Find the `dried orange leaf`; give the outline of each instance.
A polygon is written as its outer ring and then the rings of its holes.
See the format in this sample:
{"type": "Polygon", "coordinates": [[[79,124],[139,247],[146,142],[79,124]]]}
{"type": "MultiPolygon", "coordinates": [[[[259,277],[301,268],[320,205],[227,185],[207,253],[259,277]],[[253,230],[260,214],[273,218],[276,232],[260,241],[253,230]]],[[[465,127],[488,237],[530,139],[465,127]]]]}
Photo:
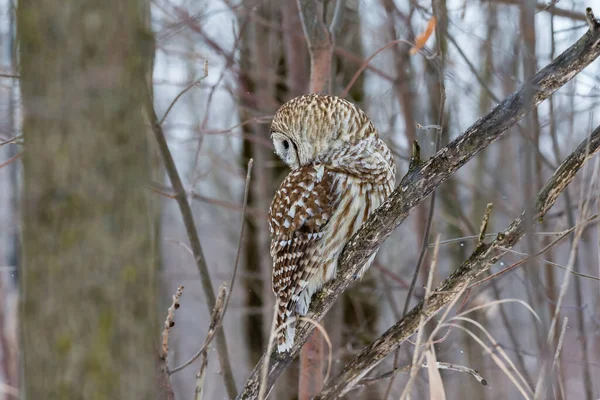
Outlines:
{"type": "Polygon", "coordinates": [[[415,46],[410,49],[409,54],[412,55],[416,54],[420,50],[424,47],[426,43],[434,31],[436,24],[436,17],[432,17],[429,21],[425,32],[419,35],[415,39],[415,46]]]}

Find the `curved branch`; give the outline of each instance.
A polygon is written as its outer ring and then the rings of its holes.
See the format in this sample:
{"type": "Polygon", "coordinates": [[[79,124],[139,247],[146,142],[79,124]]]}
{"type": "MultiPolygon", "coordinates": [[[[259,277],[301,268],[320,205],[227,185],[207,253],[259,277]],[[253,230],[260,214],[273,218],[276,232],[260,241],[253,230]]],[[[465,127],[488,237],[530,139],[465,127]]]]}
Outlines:
{"type": "MultiPolygon", "coordinates": [[[[159,122],[150,92],[147,93],[146,100],[145,109],[151,121],[154,134],[162,157],[164,162],[166,171],[175,192],[175,199],[178,203],[186,231],[195,260],[196,265],[200,274],[203,289],[205,293],[206,303],[211,313],[216,304],[216,298],[212,284],[208,267],[204,255],[195,224],[190,204],[187,199],[185,189],[168,146],[162,127],[159,122]]],[[[223,376],[227,392],[230,397],[234,397],[237,393],[232,369],[229,357],[226,339],[223,330],[218,330],[216,335],[218,354],[220,363],[223,370],[223,376]]]]}
{"type": "MultiPolygon", "coordinates": [[[[449,144],[436,153],[433,157],[408,173],[402,180],[399,186],[388,199],[367,221],[346,246],[339,262],[337,278],[329,283],[312,301],[309,317],[317,321],[321,320],[340,294],[344,292],[353,281],[353,277],[364,263],[420,203],[450,176],[478,153],[503,135],[506,130],[517,122],[531,109],[541,103],[585,68],[600,55],[600,26],[588,8],[587,16],[591,29],[576,42],[515,92],[449,144]],[[525,91],[529,91],[530,104],[525,104],[525,91]]],[[[307,323],[299,323],[296,328],[295,345],[288,354],[278,355],[270,349],[263,356],[249,377],[239,399],[252,399],[257,398],[260,381],[260,372],[262,363],[269,358],[269,366],[267,380],[267,393],[271,390],[276,380],[298,354],[300,349],[314,328],[307,323]]]]}

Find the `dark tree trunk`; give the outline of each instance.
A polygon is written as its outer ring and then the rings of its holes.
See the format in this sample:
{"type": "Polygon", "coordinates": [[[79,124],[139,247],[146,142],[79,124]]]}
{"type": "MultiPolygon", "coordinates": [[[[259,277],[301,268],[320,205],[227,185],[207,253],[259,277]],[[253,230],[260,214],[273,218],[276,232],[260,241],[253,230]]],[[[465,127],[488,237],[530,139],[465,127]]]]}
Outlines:
{"type": "Polygon", "coordinates": [[[154,379],[157,356],[156,280],[148,186],[150,164],[142,105],[146,90],[146,78],[152,62],[153,37],[147,22],[149,3],[143,0],[97,2],[84,0],[67,5],[55,0],[44,3],[21,1],[17,12],[21,62],[21,83],[25,115],[23,130],[26,144],[23,160],[23,267],[20,316],[23,349],[24,395],[30,399],[150,399],[156,396],[154,379]]]}

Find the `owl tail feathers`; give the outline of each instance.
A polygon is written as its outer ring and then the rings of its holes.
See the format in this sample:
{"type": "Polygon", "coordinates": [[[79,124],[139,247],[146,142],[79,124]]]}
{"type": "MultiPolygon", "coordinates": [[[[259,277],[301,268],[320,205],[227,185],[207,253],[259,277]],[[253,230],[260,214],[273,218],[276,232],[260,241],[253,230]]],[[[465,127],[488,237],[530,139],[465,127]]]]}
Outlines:
{"type": "Polygon", "coordinates": [[[279,353],[287,352],[292,348],[294,341],[294,337],[295,331],[294,322],[288,320],[289,315],[290,313],[287,309],[286,305],[279,304],[277,307],[276,325],[275,323],[276,332],[277,348],[279,353]]]}

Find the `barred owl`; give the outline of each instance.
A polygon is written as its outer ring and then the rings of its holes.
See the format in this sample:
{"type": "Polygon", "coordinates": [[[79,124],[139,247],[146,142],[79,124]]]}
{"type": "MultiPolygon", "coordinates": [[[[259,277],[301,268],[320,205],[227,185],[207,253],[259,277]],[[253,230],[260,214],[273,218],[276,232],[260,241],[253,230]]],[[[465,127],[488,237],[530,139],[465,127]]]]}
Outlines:
{"type": "MultiPolygon", "coordinates": [[[[275,115],[271,127],[271,135],[276,153],[291,169],[274,196],[269,211],[269,225],[271,236],[270,252],[273,259],[272,287],[277,299],[276,318],[278,352],[284,352],[290,349],[293,343],[295,327],[285,323],[293,312],[304,316],[308,310],[312,295],[328,281],[335,278],[338,259],[345,245],[367,218],[391,193],[395,185],[395,165],[392,154],[365,113],[350,102],[337,97],[313,94],[297,97],[282,105],[275,115]]],[[[374,254],[359,271],[360,278],[374,259],[374,254]]]]}

